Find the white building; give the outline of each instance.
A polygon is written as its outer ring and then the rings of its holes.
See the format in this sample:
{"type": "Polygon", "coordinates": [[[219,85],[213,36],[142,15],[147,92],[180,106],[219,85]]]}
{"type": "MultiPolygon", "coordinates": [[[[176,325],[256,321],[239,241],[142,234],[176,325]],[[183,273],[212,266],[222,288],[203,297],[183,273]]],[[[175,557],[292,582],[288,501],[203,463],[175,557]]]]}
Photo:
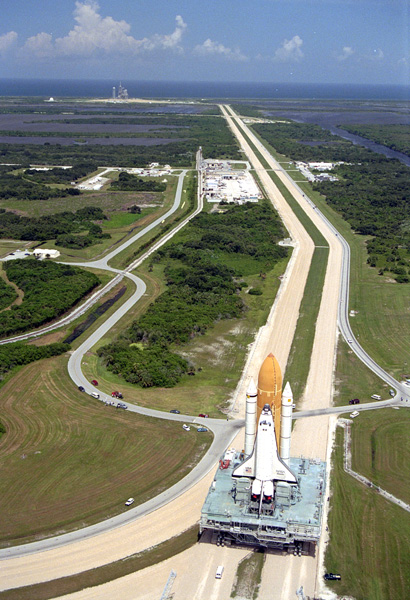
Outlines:
{"type": "Polygon", "coordinates": [[[33,253],[35,257],[39,259],[43,259],[56,258],[60,256],[60,252],[58,250],[54,249],[49,249],[37,248],[36,250],[35,248],[33,253]]]}

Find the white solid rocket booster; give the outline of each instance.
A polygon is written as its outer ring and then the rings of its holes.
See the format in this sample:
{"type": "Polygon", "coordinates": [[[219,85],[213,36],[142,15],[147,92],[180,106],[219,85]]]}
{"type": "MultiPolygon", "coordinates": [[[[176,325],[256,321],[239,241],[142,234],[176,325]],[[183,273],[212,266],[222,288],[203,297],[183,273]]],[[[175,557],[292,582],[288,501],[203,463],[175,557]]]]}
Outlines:
{"type": "Polygon", "coordinates": [[[245,457],[249,457],[252,452],[254,447],[256,431],[257,398],[257,389],[253,380],[251,379],[246,395],[246,404],[245,427],[245,445],[244,449],[245,457]]]}
{"type": "Polygon", "coordinates": [[[280,434],[280,456],[287,465],[290,457],[290,446],[292,423],[293,394],[289,382],[287,382],[282,395],[281,425],[280,434]]]}

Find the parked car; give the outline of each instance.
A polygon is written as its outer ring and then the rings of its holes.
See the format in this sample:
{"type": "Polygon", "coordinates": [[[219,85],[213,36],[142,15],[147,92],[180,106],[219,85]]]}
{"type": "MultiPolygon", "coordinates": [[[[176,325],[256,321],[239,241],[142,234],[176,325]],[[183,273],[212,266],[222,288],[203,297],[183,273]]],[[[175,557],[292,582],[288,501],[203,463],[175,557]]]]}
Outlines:
{"type": "Polygon", "coordinates": [[[357,411],[353,411],[350,415],[351,418],[356,418],[359,414],[359,412],[357,411]]]}
{"type": "Polygon", "coordinates": [[[117,404],[117,408],[127,409],[128,408],[126,404],[121,402],[120,402],[118,403],[117,404]]]}
{"type": "Polygon", "coordinates": [[[128,499],[125,503],[126,506],[129,506],[133,504],[135,500],[134,501],[134,497],[133,499],[132,497],[128,499]]]}
{"type": "Polygon", "coordinates": [[[183,429],[187,431],[190,431],[190,426],[186,424],[183,424],[183,429]]]}
{"type": "Polygon", "coordinates": [[[356,398],[354,399],[349,400],[349,404],[352,405],[359,404],[360,402],[360,400],[356,398]]]}
{"type": "Polygon", "coordinates": [[[91,383],[96,386],[98,385],[98,381],[94,379],[90,381],[92,382],[91,383]]]}
{"type": "Polygon", "coordinates": [[[84,387],[80,385],[79,387],[78,385],[78,389],[80,392],[84,392],[85,390],[85,388],[84,387]]]}
{"type": "Polygon", "coordinates": [[[207,428],[203,427],[199,427],[198,429],[197,427],[197,432],[207,432],[208,430],[207,428]]]}
{"type": "Polygon", "coordinates": [[[113,391],[111,394],[112,397],[122,399],[123,397],[122,393],[118,391],[113,391]]]}
{"type": "Polygon", "coordinates": [[[325,572],[324,579],[327,580],[341,580],[341,576],[340,574],[326,573],[325,572]]]}
{"type": "Polygon", "coordinates": [[[170,413],[179,414],[180,414],[180,411],[176,409],[172,409],[171,408],[170,413]]]}
{"type": "Polygon", "coordinates": [[[210,416],[207,414],[200,413],[198,416],[203,418],[207,418],[210,416]]]}

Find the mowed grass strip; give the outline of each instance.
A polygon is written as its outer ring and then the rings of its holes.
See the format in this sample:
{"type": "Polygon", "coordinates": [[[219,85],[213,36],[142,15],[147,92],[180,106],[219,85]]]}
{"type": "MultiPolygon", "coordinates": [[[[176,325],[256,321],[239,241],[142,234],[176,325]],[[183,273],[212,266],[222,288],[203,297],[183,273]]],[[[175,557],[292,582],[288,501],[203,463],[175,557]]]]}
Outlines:
{"type": "Polygon", "coordinates": [[[16,381],[12,379],[2,388],[1,400],[2,422],[8,432],[0,439],[0,462],[1,466],[0,493],[3,502],[0,517],[0,546],[25,542],[86,526],[127,510],[123,504],[132,495],[138,504],[150,499],[185,476],[199,460],[211,443],[212,433],[197,434],[195,428],[188,432],[183,431],[181,423],[147,418],[106,405],[77,390],[68,377],[66,364],[67,358],[63,356],[31,364],[20,370],[16,381]]]}
{"type": "Polygon", "coordinates": [[[233,598],[248,598],[250,599],[258,597],[258,591],[261,581],[263,568],[265,561],[265,554],[263,549],[255,552],[252,552],[243,558],[238,565],[236,574],[230,597],[233,598]]]}
{"type": "MultiPolygon", "coordinates": [[[[407,598],[410,587],[410,520],[407,512],[383,498],[345,473],[343,469],[343,431],[337,427],[333,458],[332,483],[333,492],[331,497],[329,519],[330,541],[328,545],[325,560],[326,571],[341,574],[341,581],[326,582],[327,586],[340,596],[347,595],[358,600],[387,600],[407,598]]],[[[389,455],[394,439],[389,438],[384,451],[389,455]]],[[[397,421],[401,418],[401,411],[391,411],[397,413],[397,421]]],[[[359,418],[365,420],[369,413],[361,414],[359,418]]],[[[353,455],[357,454],[353,441],[353,455]]],[[[366,425],[371,430],[370,423],[366,425]]]]}
{"type": "Polygon", "coordinates": [[[369,479],[374,483],[404,501],[410,504],[410,462],[408,458],[410,454],[410,411],[403,407],[399,410],[393,409],[386,409],[363,413],[354,422],[352,426],[352,445],[353,449],[352,462],[352,468],[369,479]]]}
{"type": "Polygon", "coordinates": [[[196,525],[181,534],[170,539],[152,548],[140,553],[98,568],[86,571],[82,573],[30,586],[12,589],[0,592],[0,599],[9,600],[47,600],[104,584],[159,563],[186,550],[195,544],[198,538],[198,526],[196,525]]]}
{"type": "Polygon", "coordinates": [[[296,401],[301,399],[305,388],[309,372],[315,333],[316,322],[320,306],[328,259],[329,250],[326,248],[316,248],[313,254],[310,268],[304,292],[300,307],[299,315],[291,348],[284,376],[284,381],[289,381],[296,401]]]}

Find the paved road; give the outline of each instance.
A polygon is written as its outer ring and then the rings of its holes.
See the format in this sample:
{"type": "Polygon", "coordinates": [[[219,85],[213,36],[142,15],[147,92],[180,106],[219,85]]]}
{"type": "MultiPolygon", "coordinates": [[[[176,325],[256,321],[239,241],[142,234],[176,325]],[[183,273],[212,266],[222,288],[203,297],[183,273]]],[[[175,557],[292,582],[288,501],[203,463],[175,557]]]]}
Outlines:
{"type": "MultiPolygon", "coordinates": [[[[193,213],[192,213],[170,232],[164,236],[153,246],[138,259],[134,261],[125,270],[114,269],[108,265],[109,261],[125,249],[134,243],[144,235],[160,224],[170,216],[175,213],[180,206],[184,180],[187,170],[184,170],[178,177],[178,183],[173,205],[166,213],[158,218],[142,230],[138,232],[118,247],[102,258],[94,261],[87,261],[75,263],[71,262],[70,265],[97,268],[113,272],[118,274],[112,280],[101,289],[96,292],[80,306],[71,311],[70,313],[58,321],[35,331],[16,336],[0,341],[0,344],[5,344],[13,342],[25,340],[45,334],[70,323],[86,312],[87,310],[121,281],[124,276],[128,276],[130,279],[129,273],[145,260],[149,255],[165,243],[191,219],[202,210],[202,205],[197,207],[193,213]]],[[[142,279],[136,278],[139,283],[143,284],[142,279]]]]}
{"type": "MultiPolygon", "coordinates": [[[[204,474],[210,470],[243,423],[242,421],[229,422],[208,419],[204,421],[198,418],[181,415],[173,415],[131,405],[128,410],[155,417],[206,424],[215,434],[213,443],[209,452],[196,467],[189,476],[162,494],[145,505],[132,509],[119,517],[124,519],[122,523],[129,522],[165,504],[191,487],[202,478],[204,474]]],[[[103,324],[72,356],[69,363],[70,375],[77,385],[84,385],[88,392],[96,390],[85,379],[81,371],[81,359],[84,353],[95,344],[97,340],[109,330],[141,296],[145,292],[145,287],[142,281],[130,272],[134,268],[144,260],[149,253],[138,259],[124,271],[115,270],[108,266],[108,261],[116,254],[136,240],[142,232],[100,261],[95,261],[92,265],[110,270],[117,273],[118,277],[127,276],[134,280],[136,290],[132,297],[124,304],[125,310],[118,314],[113,315],[114,319],[103,324]]],[[[121,524],[120,520],[111,519],[90,528],[41,542],[44,546],[31,544],[0,551],[0,558],[10,558],[14,556],[23,556],[27,554],[69,543],[75,539],[82,539],[108,529],[117,527],[121,524]]],[[[304,417],[337,412],[344,412],[354,410],[350,407],[333,407],[295,413],[294,418],[298,419],[304,417]]],[[[381,407],[383,403],[369,403],[369,405],[354,406],[354,409],[362,410],[381,407]]],[[[348,286],[346,296],[346,319],[347,314],[348,286]]],[[[392,406],[393,400],[388,400],[385,405],[392,406]]],[[[346,335],[351,336],[349,329],[346,335]]],[[[177,226],[182,227],[185,222],[177,226]]]]}

